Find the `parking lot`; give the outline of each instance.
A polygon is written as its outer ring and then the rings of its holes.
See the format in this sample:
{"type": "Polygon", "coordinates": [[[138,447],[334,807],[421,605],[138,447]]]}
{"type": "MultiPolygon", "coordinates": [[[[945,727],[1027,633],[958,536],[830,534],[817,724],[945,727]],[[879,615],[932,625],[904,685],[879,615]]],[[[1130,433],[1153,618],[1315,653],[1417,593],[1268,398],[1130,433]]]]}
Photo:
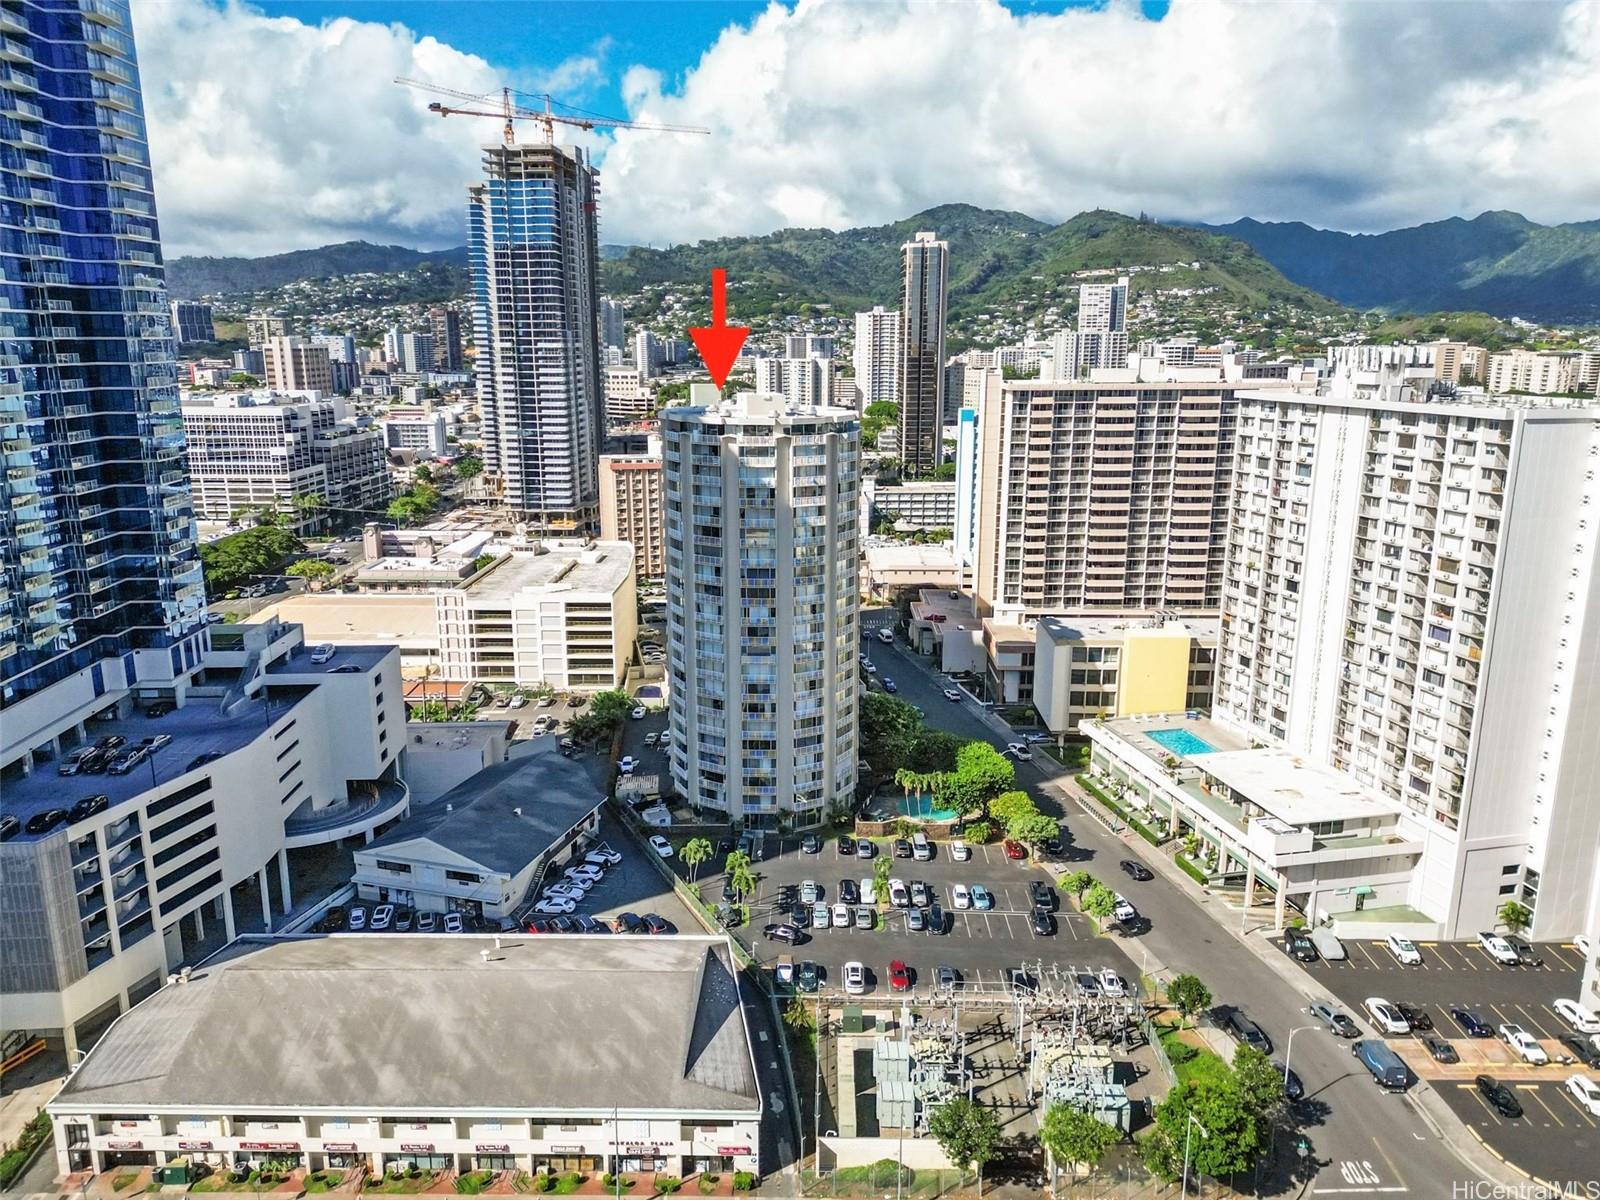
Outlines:
{"type": "Polygon", "coordinates": [[[1463,1061],[1445,1068],[1432,1063],[1413,1037],[1388,1039],[1474,1133],[1496,1153],[1539,1178],[1552,1181],[1594,1179],[1600,1158],[1600,1119],[1581,1109],[1564,1084],[1574,1072],[1600,1079],[1600,1072],[1577,1063],[1561,1064],[1557,1056],[1571,1054],[1557,1039],[1575,1032],[1552,1006],[1554,999],[1577,996],[1582,963],[1578,951],[1568,944],[1547,943],[1534,946],[1542,965],[1501,966],[1474,942],[1418,942],[1424,960],[1417,966],[1401,966],[1381,941],[1344,939],[1348,960],[1305,964],[1305,968],[1353,1018],[1366,1020],[1363,1003],[1370,996],[1413,1005],[1427,1013],[1437,1034],[1451,1042],[1463,1061]],[[1536,1036],[1553,1061],[1544,1067],[1525,1064],[1499,1039],[1472,1038],[1448,1010],[1465,1007],[1489,1025],[1518,1024],[1536,1036]],[[1521,1117],[1503,1117],[1478,1091],[1472,1079],[1483,1072],[1511,1086],[1523,1109],[1521,1117]]]}
{"type": "MultiPolygon", "coordinates": [[[[931,861],[892,858],[891,878],[923,882],[944,914],[944,932],[915,931],[907,927],[907,909],[879,906],[873,928],[804,929],[806,940],[796,947],[763,938],[764,926],[788,918],[788,895],[797,898],[804,880],[815,881],[828,905],[838,902],[840,880],[872,880],[874,861],[839,854],[834,836],[824,840],[820,854],[803,854],[799,837],[766,837],[763,859],[752,866],[759,886],[751,905],[751,921],[736,934],[761,961],[770,962],[780,954],[818,963],[825,986],[839,986],[843,963],[860,960],[867,967],[869,992],[887,990],[887,964],[898,959],[911,968],[913,990],[932,990],[934,969],[941,964],[956,967],[967,991],[1003,988],[1011,970],[1021,967],[1047,990],[1067,989],[1074,974],[1110,968],[1134,988],[1141,971],[1115,939],[1096,936],[1093,920],[1067,908],[1058,895],[1053,913],[1055,933],[1045,936],[1035,932],[1029,886],[1034,880],[1051,881],[1055,873],[1007,859],[999,845],[973,845],[969,862],[954,861],[945,843],[935,843],[931,861]],[[956,909],[953,892],[956,884],[981,885],[993,896],[993,907],[986,911],[956,909]]],[[[702,893],[710,900],[718,899],[723,880],[718,857],[701,870],[702,893]]],[[[890,841],[878,841],[877,855],[892,854],[890,841]]]]}

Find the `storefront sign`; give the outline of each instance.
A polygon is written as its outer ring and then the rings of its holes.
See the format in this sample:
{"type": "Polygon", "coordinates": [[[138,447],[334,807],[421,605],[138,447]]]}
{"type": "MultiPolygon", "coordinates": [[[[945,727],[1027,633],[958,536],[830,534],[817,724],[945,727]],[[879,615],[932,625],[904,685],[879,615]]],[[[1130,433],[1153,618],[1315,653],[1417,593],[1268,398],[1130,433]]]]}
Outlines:
{"type": "Polygon", "coordinates": [[[430,1154],[434,1152],[435,1148],[434,1144],[428,1143],[401,1143],[400,1150],[404,1153],[411,1153],[430,1154]]]}
{"type": "Polygon", "coordinates": [[[214,1149],[212,1141],[178,1141],[178,1149],[181,1151],[210,1151],[214,1149]]]}
{"type": "Polygon", "coordinates": [[[624,1153],[636,1155],[660,1156],[663,1152],[658,1145],[652,1144],[629,1142],[622,1142],[619,1149],[624,1153]]]}
{"type": "Polygon", "coordinates": [[[510,1152],[510,1148],[509,1144],[475,1144],[474,1149],[476,1153],[485,1154],[505,1154],[510,1152]]]}
{"type": "Polygon", "coordinates": [[[323,1150],[328,1152],[347,1153],[353,1153],[357,1151],[357,1145],[353,1143],[326,1142],[323,1142],[323,1150]]]}
{"type": "Polygon", "coordinates": [[[553,1154],[583,1154],[585,1149],[582,1145],[553,1145],[549,1148],[549,1152],[553,1154]]]}
{"type": "Polygon", "coordinates": [[[105,1143],[105,1148],[112,1150],[139,1150],[143,1149],[143,1145],[142,1141],[134,1140],[110,1140],[105,1143]]]}
{"type": "Polygon", "coordinates": [[[752,1153],[750,1146],[746,1145],[742,1146],[720,1146],[716,1149],[718,1154],[724,1156],[745,1156],[752,1153]]]}
{"type": "Polygon", "coordinates": [[[237,1144],[240,1150],[273,1152],[277,1153],[298,1152],[301,1148],[298,1142],[266,1142],[242,1141],[237,1144]]]}

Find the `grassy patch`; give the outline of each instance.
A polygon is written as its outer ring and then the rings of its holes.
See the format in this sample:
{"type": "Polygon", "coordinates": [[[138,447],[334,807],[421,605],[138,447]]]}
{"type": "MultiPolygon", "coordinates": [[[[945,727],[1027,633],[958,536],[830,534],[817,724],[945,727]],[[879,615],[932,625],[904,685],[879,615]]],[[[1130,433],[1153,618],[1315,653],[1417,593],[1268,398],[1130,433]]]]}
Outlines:
{"type": "Polygon", "coordinates": [[[138,1180],[138,1172],[122,1172],[113,1177],[112,1186],[115,1191],[122,1191],[132,1186],[138,1180]]]}
{"type": "Polygon", "coordinates": [[[588,1177],[575,1172],[568,1172],[556,1178],[552,1189],[554,1194],[563,1195],[575,1194],[588,1177]]]}
{"type": "Polygon", "coordinates": [[[454,1189],[458,1194],[477,1195],[492,1181],[495,1173],[485,1170],[460,1175],[454,1182],[454,1189]]]}
{"type": "Polygon", "coordinates": [[[1076,776],[1077,782],[1106,808],[1130,826],[1145,840],[1151,844],[1159,846],[1166,841],[1167,837],[1152,830],[1104,792],[1092,777],[1085,773],[1076,776]]]}
{"type": "Polygon", "coordinates": [[[1181,1029],[1177,1026],[1162,1026],[1158,1036],[1181,1086],[1190,1082],[1217,1082],[1229,1076],[1230,1069],[1221,1057],[1199,1043],[1199,1035],[1193,1031],[1181,1029]]]}
{"type": "Polygon", "coordinates": [[[1174,861],[1181,870],[1201,885],[1209,885],[1209,876],[1203,869],[1188,859],[1185,855],[1180,853],[1174,856],[1174,861]]]}
{"type": "Polygon", "coordinates": [[[306,1177],[305,1182],[305,1191],[309,1194],[318,1194],[328,1192],[337,1187],[342,1180],[342,1172],[318,1172],[306,1177]]]}
{"type": "Polygon", "coordinates": [[[48,1114],[39,1113],[23,1128],[15,1144],[0,1157],[0,1187],[8,1186],[15,1177],[20,1174],[31,1159],[37,1147],[50,1137],[51,1123],[48,1114]]]}

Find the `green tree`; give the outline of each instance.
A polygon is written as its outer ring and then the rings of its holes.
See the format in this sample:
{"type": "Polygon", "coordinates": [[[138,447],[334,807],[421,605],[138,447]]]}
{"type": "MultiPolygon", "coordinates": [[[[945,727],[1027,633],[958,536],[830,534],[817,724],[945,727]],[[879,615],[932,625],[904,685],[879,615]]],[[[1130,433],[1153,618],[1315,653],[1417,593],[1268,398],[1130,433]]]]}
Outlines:
{"type": "Polygon", "coordinates": [[[433,470],[431,467],[425,464],[420,464],[413,469],[412,477],[415,482],[422,483],[432,484],[435,478],[433,470]]]}
{"type": "Polygon", "coordinates": [[[1268,1056],[1255,1048],[1241,1044],[1236,1048],[1232,1064],[1233,1074],[1249,1110],[1264,1122],[1275,1123],[1287,1115],[1283,1071],[1272,1063],[1268,1056]]]}
{"type": "Polygon", "coordinates": [[[912,749],[922,729],[922,720],[913,705],[896,697],[880,692],[869,692],[860,700],[859,723],[859,741],[866,784],[875,787],[893,777],[895,772],[907,766],[912,749]]]}
{"type": "Polygon", "coordinates": [[[1260,1121],[1250,1108],[1232,1072],[1193,1080],[1172,1090],[1156,1111],[1156,1129],[1142,1144],[1146,1164],[1159,1176],[1172,1181],[1181,1174],[1190,1113],[1207,1133],[1195,1133],[1189,1144],[1192,1176],[1225,1177],[1251,1168],[1266,1145],[1260,1121]]]}
{"type": "Polygon", "coordinates": [[[206,585],[212,595],[219,595],[236,587],[253,576],[278,574],[286,562],[304,552],[305,546],[290,531],[271,525],[259,525],[203,544],[199,549],[206,585]]]}
{"type": "Polygon", "coordinates": [[[333,577],[336,572],[334,565],[323,560],[312,558],[304,558],[289,564],[284,570],[284,574],[312,581],[324,581],[333,577]]]}
{"type": "Polygon", "coordinates": [[[1045,1112],[1040,1129],[1040,1140],[1057,1162],[1074,1166],[1095,1167],[1117,1140],[1116,1132],[1095,1117],[1060,1103],[1052,1103],[1045,1112]]]}
{"type": "Polygon", "coordinates": [[[734,891],[741,899],[755,893],[757,885],[749,855],[742,851],[735,851],[728,854],[726,869],[727,880],[734,891]]]}
{"type": "Polygon", "coordinates": [[[1497,909],[1497,919],[1511,934],[1520,934],[1531,924],[1532,912],[1526,905],[1514,900],[1507,900],[1497,909]]]}
{"type": "Polygon", "coordinates": [[[1102,883],[1094,882],[1081,894],[1079,907],[1087,914],[1095,918],[1097,922],[1103,926],[1104,920],[1112,916],[1116,905],[1116,897],[1113,891],[1102,883]]]}
{"type": "Polygon", "coordinates": [[[469,480],[483,474],[483,462],[481,458],[475,455],[464,455],[455,462],[454,469],[457,478],[464,480],[469,480]]]}
{"type": "Polygon", "coordinates": [[[1066,891],[1075,896],[1080,895],[1094,882],[1093,878],[1086,870],[1077,870],[1061,877],[1059,881],[1061,887],[1066,891]]]}
{"type": "Polygon", "coordinates": [[[597,693],[591,698],[590,711],[598,720],[615,729],[628,716],[636,702],[621,689],[608,689],[597,693]]]}
{"type": "Polygon", "coordinates": [[[475,574],[484,569],[496,560],[497,555],[490,553],[485,553],[476,557],[471,566],[471,571],[475,574]]]}
{"type": "Polygon", "coordinates": [[[1014,765],[986,742],[976,741],[967,744],[957,755],[956,768],[941,791],[941,797],[964,814],[979,814],[989,802],[1010,788],[1015,778],[1014,765]]]}
{"type": "Polygon", "coordinates": [[[874,860],[873,873],[876,897],[880,906],[888,904],[888,884],[893,868],[893,860],[885,854],[881,854],[874,860]]]}
{"type": "Polygon", "coordinates": [[[1008,827],[1012,821],[1019,817],[1037,814],[1038,810],[1034,801],[1025,791],[1013,790],[1001,794],[989,803],[988,812],[990,818],[1008,827]]]}
{"type": "Polygon", "coordinates": [[[1006,824],[1007,836],[1011,839],[1023,843],[1035,851],[1060,834],[1056,819],[1046,814],[1035,811],[1019,815],[1006,824]]]}
{"type": "Polygon", "coordinates": [[[952,772],[955,768],[957,755],[966,742],[964,738],[943,730],[923,728],[915,736],[906,765],[911,770],[924,773],[939,772],[943,773],[952,772]]]}
{"type": "Polygon", "coordinates": [[[1180,1014],[1185,1021],[1211,1005],[1213,997],[1209,989],[1199,977],[1185,972],[1176,976],[1167,984],[1166,993],[1168,1001],[1180,1014]]]}
{"type": "Polygon", "coordinates": [[[998,1154],[1001,1132],[997,1117],[991,1110],[964,1097],[958,1097],[936,1107],[929,1120],[929,1131],[953,1163],[963,1171],[975,1167],[980,1170],[998,1154]]]}
{"type": "Polygon", "coordinates": [[[689,869],[691,881],[696,880],[700,864],[707,860],[713,852],[712,842],[703,837],[696,837],[689,840],[679,852],[680,858],[689,869]]]}

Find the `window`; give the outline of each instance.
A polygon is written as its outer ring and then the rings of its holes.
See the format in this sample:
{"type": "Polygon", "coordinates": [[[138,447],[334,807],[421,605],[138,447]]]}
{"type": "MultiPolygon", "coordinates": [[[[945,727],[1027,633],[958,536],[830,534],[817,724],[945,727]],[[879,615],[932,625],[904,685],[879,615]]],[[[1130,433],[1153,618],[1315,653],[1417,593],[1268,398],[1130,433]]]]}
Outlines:
{"type": "Polygon", "coordinates": [[[298,747],[299,743],[297,738],[276,755],[276,760],[281,762],[282,759],[298,747]]]}
{"type": "Polygon", "coordinates": [[[1511,875],[1515,874],[1519,869],[1517,864],[1510,864],[1503,866],[1501,872],[1502,876],[1511,875]]]}
{"type": "Polygon", "coordinates": [[[171,809],[179,803],[210,790],[212,780],[208,776],[199,780],[150,803],[146,809],[146,817],[152,817],[171,809]]]}
{"type": "Polygon", "coordinates": [[[378,869],[395,873],[410,874],[412,869],[410,864],[384,860],[376,860],[375,864],[378,869]]]}

